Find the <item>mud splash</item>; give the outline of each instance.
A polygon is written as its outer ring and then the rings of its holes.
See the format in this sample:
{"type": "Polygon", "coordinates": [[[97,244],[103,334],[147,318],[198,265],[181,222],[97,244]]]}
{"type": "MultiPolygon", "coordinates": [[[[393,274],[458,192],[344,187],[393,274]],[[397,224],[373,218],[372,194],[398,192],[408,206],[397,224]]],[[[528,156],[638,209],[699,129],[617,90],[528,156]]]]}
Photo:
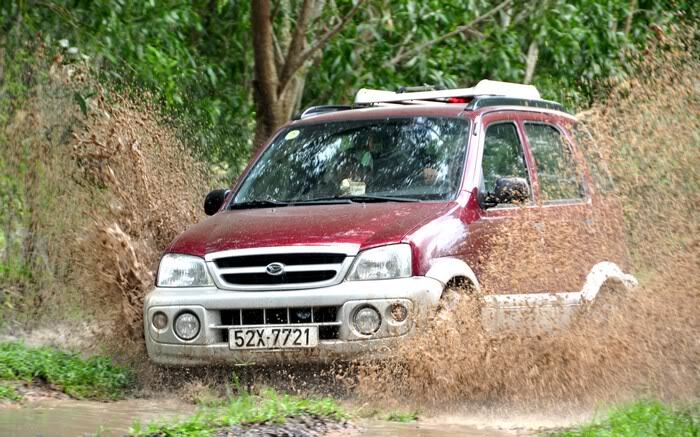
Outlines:
{"type": "MultiPolygon", "coordinates": [[[[356,367],[359,377],[354,381],[359,397],[393,403],[412,404],[442,412],[469,405],[534,409],[546,407],[565,410],[572,406],[618,401],[641,395],[673,400],[694,399],[700,394],[700,342],[696,339],[700,328],[700,283],[696,274],[700,265],[700,221],[697,213],[700,205],[700,86],[700,64],[693,54],[692,43],[669,39],[659,41],[659,49],[637,62],[637,75],[615,85],[606,105],[597,107],[580,117],[580,122],[594,137],[582,146],[596,170],[605,165],[616,186],[607,196],[624,208],[624,224],[602,217],[596,218],[603,234],[624,225],[629,247],[628,263],[641,282],[641,287],[619,300],[604,319],[583,315],[573,328],[560,333],[525,336],[513,333],[486,336],[479,327],[477,299],[462,299],[452,323],[436,323],[425,328],[423,333],[399,348],[395,358],[387,362],[360,362],[356,367]]],[[[580,242],[563,237],[549,246],[538,263],[542,271],[526,271],[530,277],[554,268],[563,271],[584,259],[576,254],[580,242]]],[[[493,245],[491,257],[501,249],[506,259],[510,248],[527,240],[521,230],[493,245]]],[[[484,293],[495,292],[500,288],[486,286],[484,293]]]]}
{"type": "Polygon", "coordinates": [[[101,97],[95,100],[93,114],[82,131],[74,135],[73,158],[83,180],[88,181],[90,187],[102,188],[103,207],[91,214],[92,220],[87,230],[77,241],[83,255],[79,258],[80,272],[77,280],[82,290],[98,298],[99,307],[114,309],[101,316],[101,329],[111,332],[104,342],[121,347],[119,341],[140,343],[142,335],[142,319],[143,297],[154,282],[153,276],[161,251],[186,227],[202,217],[198,207],[205,192],[206,173],[203,166],[195,161],[175,135],[159,118],[156,111],[146,104],[136,103],[128,97],[114,96],[109,100],[101,97]],[[114,333],[118,333],[116,342],[110,340],[114,333]]]}
{"type": "Polygon", "coordinates": [[[39,43],[35,60],[28,66],[26,92],[18,97],[2,133],[7,142],[2,158],[10,164],[10,177],[24,184],[17,214],[28,217],[17,234],[24,237],[31,280],[19,293],[15,303],[22,318],[16,325],[29,329],[75,318],[89,321],[89,331],[96,334],[100,345],[109,347],[121,356],[140,353],[142,334],[141,314],[143,296],[152,284],[159,255],[170,241],[189,225],[201,219],[200,204],[208,184],[208,169],[193,158],[178,133],[150,102],[153,98],[128,91],[117,93],[104,88],[86,64],[63,64],[60,57],[49,59],[39,43]]]}

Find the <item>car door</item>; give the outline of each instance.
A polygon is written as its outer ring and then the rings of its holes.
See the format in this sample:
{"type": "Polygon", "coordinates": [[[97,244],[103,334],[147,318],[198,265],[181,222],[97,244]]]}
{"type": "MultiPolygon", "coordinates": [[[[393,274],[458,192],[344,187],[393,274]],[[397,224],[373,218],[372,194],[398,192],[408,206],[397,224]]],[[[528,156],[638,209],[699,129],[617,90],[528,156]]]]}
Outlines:
{"type": "Polygon", "coordinates": [[[543,244],[542,235],[539,228],[540,214],[535,195],[536,180],[532,171],[530,159],[524,148],[525,144],[522,132],[519,128],[517,112],[496,112],[482,116],[482,122],[480,147],[477,159],[477,190],[480,197],[494,191],[496,180],[500,177],[519,177],[527,179],[530,190],[530,198],[522,204],[501,204],[491,207],[480,202],[477,212],[478,217],[469,226],[470,249],[468,253],[468,262],[473,266],[483,289],[488,293],[509,294],[539,291],[543,285],[538,275],[533,273],[541,262],[543,244]]]}
{"type": "Polygon", "coordinates": [[[564,121],[550,114],[528,115],[521,123],[536,175],[538,192],[537,197],[540,207],[540,221],[543,233],[544,251],[541,259],[543,263],[539,268],[543,290],[552,292],[579,291],[585,281],[585,277],[596,261],[595,233],[589,176],[585,170],[582,158],[567,135],[564,121]]]}

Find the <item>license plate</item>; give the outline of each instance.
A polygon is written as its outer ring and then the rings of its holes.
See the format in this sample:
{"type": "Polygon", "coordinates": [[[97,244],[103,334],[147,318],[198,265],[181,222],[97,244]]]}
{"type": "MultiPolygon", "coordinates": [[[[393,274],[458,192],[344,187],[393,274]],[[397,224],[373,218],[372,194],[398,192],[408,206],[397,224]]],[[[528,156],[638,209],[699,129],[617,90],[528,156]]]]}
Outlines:
{"type": "Polygon", "coordinates": [[[229,343],[230,349],[240,350],[241,349],[277,349],[300,348],[316,347],[318,344],[318,326],[291,326],[287,325],[273,326],[266,326],[239,328],[233,328],[229,330],[229,343]]]}

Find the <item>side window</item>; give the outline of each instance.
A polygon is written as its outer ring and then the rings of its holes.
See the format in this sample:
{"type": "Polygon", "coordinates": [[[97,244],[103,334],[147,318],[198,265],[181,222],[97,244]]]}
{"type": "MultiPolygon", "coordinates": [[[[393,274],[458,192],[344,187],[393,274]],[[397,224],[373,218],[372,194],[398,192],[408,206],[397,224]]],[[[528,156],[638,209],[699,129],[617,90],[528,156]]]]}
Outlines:
{"type": "Polygon", "coordinates": [[[521,145],[516,128],[515,124],[509,122],[489,125],[486,129],[482,165],[482,190],[485,192],[494,192],[496,180],[500,177],[506,177],[511,176],[524,178],[528,180],[527,168],[525,163],[521,145]]]}
{"type": "Polygon", "coordinates": [[[569,147],[559,130],[548,124],[525,123],[525,130],[535,162],[543,202],[549,201],[575,199],[579,199],[585,196],[581,178],[575,160],[569,147]]]}

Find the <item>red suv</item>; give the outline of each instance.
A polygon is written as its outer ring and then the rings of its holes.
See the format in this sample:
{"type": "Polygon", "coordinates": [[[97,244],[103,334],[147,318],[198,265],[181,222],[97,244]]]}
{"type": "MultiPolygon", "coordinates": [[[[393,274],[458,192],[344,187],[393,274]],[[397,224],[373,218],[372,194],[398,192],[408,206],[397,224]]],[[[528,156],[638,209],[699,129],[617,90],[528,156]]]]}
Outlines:
{"type": "Polygon", "coordinates": [[[206,197],[205,210],[211,217],[187,230],[170,245],[161,259],[155,288],[145,299],[144,316],[145,336],[149,356],[155,362],[172,365],[296,361],[323,361],[385,351],[415,331],[416,321],[434,313],[444,295],[456,284],[464,284],[483,298],[483,322],[492,327],[517,325],[520,310],[532,306],[573,308],[593,299],[604,282],[612,278],[632,287],[636,281],[614,264],[624,257],[624,250],[609,250],[606,241],[619,240],[615,226],[598,233],[599,220],[616,206],[597,193],[588,166],[573,140],[575,119],[556,103],[540,99],[539,91],[531,86],[483,80],[473,88],[450,90],[401,90],[394,92],[361,89],[353,106],[313,107],[279,130],[248,167],[231,190],[215,190],[206,197]],[[566,234],[576,263],[563,263],[548,256],[554,247],[561,248],[561,236],[566,234]],[[487,293],[478,293],[490,279],[487,293]]]}

